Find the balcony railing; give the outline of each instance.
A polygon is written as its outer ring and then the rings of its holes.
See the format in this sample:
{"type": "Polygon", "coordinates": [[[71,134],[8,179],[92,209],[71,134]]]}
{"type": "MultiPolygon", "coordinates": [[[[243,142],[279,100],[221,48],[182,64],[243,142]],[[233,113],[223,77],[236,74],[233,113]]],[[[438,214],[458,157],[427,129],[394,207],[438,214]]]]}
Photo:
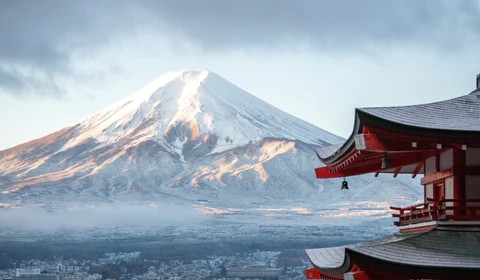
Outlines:
{"type": "Polygon", "coordinates": [[[398,212],[391,215],[394,217],[399,218],[399,220],[393,223],[397,226],[402,226],[427,222],[434,221],[476,221],[480,222],[480,199],[442,199],[438,201],[434,201],[430,200],[426,202],[407,207],[390,207],[390,209],[398,212]]]}

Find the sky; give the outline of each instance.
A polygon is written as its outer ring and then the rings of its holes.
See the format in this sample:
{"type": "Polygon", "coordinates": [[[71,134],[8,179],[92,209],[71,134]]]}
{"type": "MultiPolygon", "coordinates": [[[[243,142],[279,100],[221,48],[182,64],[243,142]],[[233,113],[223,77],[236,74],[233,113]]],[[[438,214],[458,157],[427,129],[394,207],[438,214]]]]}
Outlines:
{"type": "Polygon", "coordinates": [[[405,0],[327,1],[242,0],[166,1],[88,0],[84,1],[62,0],[0,0],[0,143],[0,150],[40,137],[77,122],[127,95],[167,71],[208,69],[258,97],[291,114],[338,135],[348,138],[353,126],[354,108],[416,104],[443,100],[466,94],[475,89],[475,77],[480,71],[480,1],[405,0]]]}

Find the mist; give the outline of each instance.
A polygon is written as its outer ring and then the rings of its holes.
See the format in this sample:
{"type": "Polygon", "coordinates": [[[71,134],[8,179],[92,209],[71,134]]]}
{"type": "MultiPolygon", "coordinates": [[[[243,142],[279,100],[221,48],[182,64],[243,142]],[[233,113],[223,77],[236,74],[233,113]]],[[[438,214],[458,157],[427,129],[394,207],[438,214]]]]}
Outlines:
{"type": "Polygon", "coordinates": [[[67,227],[80,228],[114,227],[153,226],[168,226],[185,224],[200,223],[206,219],[204,215],[187,206],[181,206],[170,204],[145,204],[141,205],[102,204],[98,205],[87,205],[71,206],[51,210],[40,206],[24,206],[16,208],[6,208],[0,209],[0,224],[5,228],[9,227],[29,229],[55,229],[67,227]]]}

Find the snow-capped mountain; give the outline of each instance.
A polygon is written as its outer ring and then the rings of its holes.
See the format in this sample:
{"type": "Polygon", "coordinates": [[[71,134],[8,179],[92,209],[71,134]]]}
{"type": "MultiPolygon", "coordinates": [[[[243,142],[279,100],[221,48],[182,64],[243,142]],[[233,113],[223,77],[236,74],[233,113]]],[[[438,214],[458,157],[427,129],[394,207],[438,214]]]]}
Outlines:
{"type": "MultiPolygon", "coordinates": [[[[295,197],[303,198],[314,195],[328,199],[332,191],[327,188],[333,184],[337,190],[337,181],[315,180],[313,169],[320,164],[314,153],[314,147],[340,143],[343,139],[286,113],[272,106],[230,83],[215,73],[204,71],[171,72],[161,76],[132,95],[80,122],[44,137],[0,152],[0,188],[2,200],[19,202],[40,201],[99,201],[108,200],[177,198],[184,199],[210,199],[225,196],[236,198],[231,203],[239,203],[250,197],[260,197],[284,199],[295,197]]],[[[402,191],[407,184],[398,183],[398,191],[394,191],[394,196],[403,197],[409,193],[402,191]]],[[[363,185],[369,185],[369,180],[357,179],[363,185]]]]}
{"type": "Polygon", "coordinates": [[[65,144],[62,150],[70,149],[89,139],[95,139],[101,146],[115,143],[127,138],[132,145],[148,140],[154,140],[181,158],[195,154],[213,153],[224,151],[236,146],[248,144],[268,137],[298,140],[308,143],[322,145],[326,143],[339,142],[340,138],[292,116],[276,108],[235,86],[214,73],[205,70],[195,71],[171,72],[163,75],[135,93],[81,123],[73,138],[65,144]]]}

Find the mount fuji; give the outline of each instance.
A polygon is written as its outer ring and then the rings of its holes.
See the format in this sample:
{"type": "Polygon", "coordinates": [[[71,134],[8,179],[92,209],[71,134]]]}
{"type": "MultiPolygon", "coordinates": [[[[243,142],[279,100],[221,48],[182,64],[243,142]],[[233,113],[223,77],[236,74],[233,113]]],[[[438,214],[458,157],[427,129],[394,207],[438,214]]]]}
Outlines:
{"type": "Polygon", "coordinates": [[[212,72],[204,70],[166,73],[124,99],[80,122],[43,137],[0,152],[0,199],[7,205],[39,203],[123,201],[175,201],[214,202],[218,205],[233,207],[254,201],[299,202],[307,200],[319,202],[378,200],[417,200],[420,191],[412,193],[411,181],[379,177],[375,180],[362,176],[352,179],[357,188],[348,192],[340,191],[338,180],[316,180],[313,169],[320,164],[315,155],[314,148],[344,142],[342,138],[301,120],[274,107],[234,85],[212,72]],[[378,192],[380,183],[387,192],[378,192]]]}

